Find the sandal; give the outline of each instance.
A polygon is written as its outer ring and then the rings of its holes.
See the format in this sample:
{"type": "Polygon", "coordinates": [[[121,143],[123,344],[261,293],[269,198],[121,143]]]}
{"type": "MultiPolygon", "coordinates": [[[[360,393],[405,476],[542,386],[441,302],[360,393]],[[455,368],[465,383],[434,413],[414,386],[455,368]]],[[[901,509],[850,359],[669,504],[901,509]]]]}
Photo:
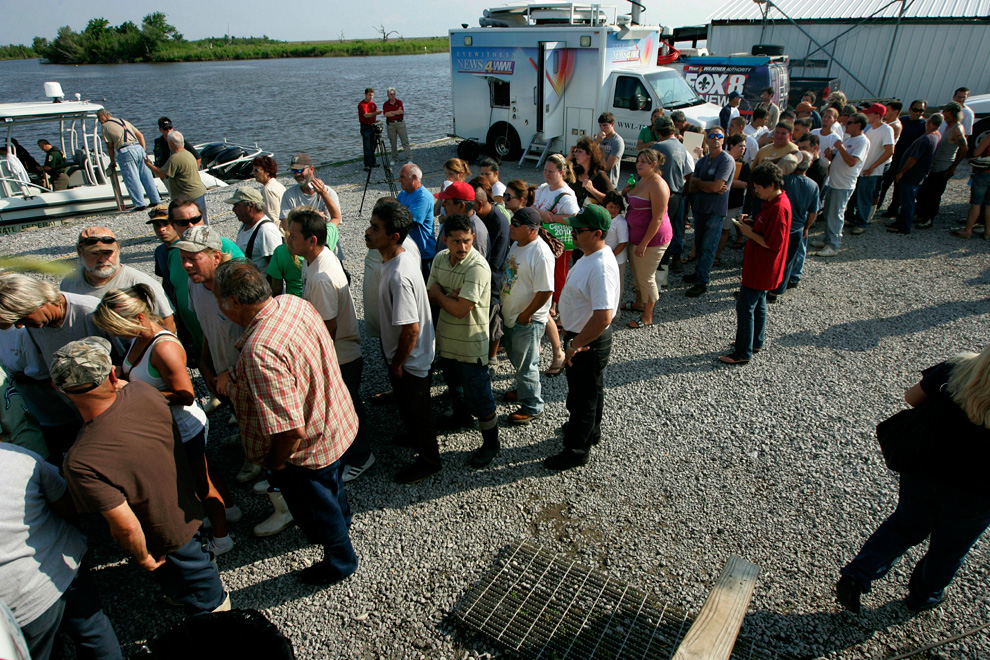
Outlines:
{"type": "Polygon", "coordinates": [[[561,374],[565,366],[563,358],[559,363],[554,360],[549,367],[545,373],[548,377],[555,377],[561,374]]]}
{"type": "Polygon", "coordinates": [[[645,323],[642,316],[638,319],[630,322],[626,325],[631,329],[640,329],[654,325],[651,323],[645,323]]]}
{"type": "Polygon", "coordinates": [[[620,311],[639,312],[645,311],[642,309],[637,309],[634,305],[634,301],[628,301],[620,306],[620,311]]]}
{"type": "Polygon", "coordinates": [[[973,235],[972,233],[966,233],[961,229],[957,229],[950,232],[954,236],[964,239],[971,239],[973,235]]]}
{"type": "Polygon", "coordinates": [[[751,360],[747,359],[736,358],[733,353],[728,355],[723,355],[719,356],[718,360],[723,363],[733,365],[743,365],[747,364],[751,360]]]}

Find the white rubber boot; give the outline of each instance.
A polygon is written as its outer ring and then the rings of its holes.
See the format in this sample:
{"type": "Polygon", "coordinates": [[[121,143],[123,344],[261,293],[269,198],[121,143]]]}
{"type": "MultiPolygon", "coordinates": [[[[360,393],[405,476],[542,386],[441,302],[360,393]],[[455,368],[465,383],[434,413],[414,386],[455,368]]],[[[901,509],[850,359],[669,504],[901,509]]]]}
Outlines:
{"type": "Polygon", "coordinates": [[[274,508],[274,513],[266,520],[254,527],[253,532],[255,536],[262,537],[267,537],[280,533],[294,523],[293,517],[289,510],[284,498],[280,492],[267,492],[268,496],[274,508]]]}

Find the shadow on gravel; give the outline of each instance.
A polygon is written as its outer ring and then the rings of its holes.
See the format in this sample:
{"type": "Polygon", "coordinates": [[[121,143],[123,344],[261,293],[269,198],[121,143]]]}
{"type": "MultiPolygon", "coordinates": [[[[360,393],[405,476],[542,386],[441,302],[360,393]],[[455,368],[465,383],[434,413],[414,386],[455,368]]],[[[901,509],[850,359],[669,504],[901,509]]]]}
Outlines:
{"type": "Polygon", "coordinates": [[[979,316],[986,312],[987,300],[978,301],[953,301],[910,311],[890,317],[860,320],[834,325],[819,334],[807,331],[803,331],[780,336],[775,342],[787,346],[810,346],[847,351],[867,351],[876,348],[882,339],[889,337],[904,336],[925,331],[937,326],[952,322],[967,316],[979,316]]]}

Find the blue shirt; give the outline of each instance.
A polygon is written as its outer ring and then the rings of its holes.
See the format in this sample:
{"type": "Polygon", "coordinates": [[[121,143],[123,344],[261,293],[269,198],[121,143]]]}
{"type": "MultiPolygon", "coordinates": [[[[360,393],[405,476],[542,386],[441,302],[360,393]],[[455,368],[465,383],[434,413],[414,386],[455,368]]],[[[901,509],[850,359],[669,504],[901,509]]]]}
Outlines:
{"type": "Polygon", "coordinates": [[[437,239],[434,229],[434,196],[423,186],[421,186],[409,194],[403,190],[396,195],[398,202],[409,208],[413,217],[414,225],[408,234],[419,249],[422,259],[432,260],[436,252],[437,239]]]}
{"type": "MultiPolygon", "coordinates": [[[[709,182],[722,179],[728,186],[733,181],[735,170],[735,162],[728,152],[723,150],[714,158],[710,155],[705,156],[697,162],[694,172],[694,177],[701,181],[709,182]]],[[[725,216],[728,210],[729,195],[727,190],[724,194],[710,193],[694,193],[692,196],[694,212],[696,216],[706,215],[725,216]]]]}
{"type": "Polygon", "coordinates": [[[806,176],[794,174],[784,176],[784,190],[791,203],[792,215],[792,222],[790,232],[795,233],[802,233],[809,213],[817,213],[821,209],[818,186],[813,180],[806,176]]]}
{"type": "Polygon", "coordinates": [[[919,186],[923,182],[928,173],[933,161],[936,149],[940,141],[939,135],[927,133],[914,141],[904,155],[904,162],[911,158],[918,159],[913,167],[904,174],[900,182],[903,185],[919,186]]]}

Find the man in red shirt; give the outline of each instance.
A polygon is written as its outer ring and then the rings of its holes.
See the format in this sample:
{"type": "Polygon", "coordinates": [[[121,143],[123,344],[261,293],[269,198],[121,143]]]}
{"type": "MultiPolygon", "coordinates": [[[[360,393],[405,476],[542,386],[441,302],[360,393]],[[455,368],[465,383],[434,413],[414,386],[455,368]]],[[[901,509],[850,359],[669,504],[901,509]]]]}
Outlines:
{"type": "Polygon", "coordinates": [[[785,267],[792,214],[791,204],[783,188],[784,182],[782,172],[776,164],[766,162],[753,170],[751,180],[756,194],[763,202],[761,209],[753,223],[734,221],[739,231],[748,238],[744,255],[741,287],[737,300],[737,329],[733,352],[719,357],[720,362],[741,365],[749,362],[754,352],[761,350],[765,339],[766,305],[767,292],[776,288],[782,280],[785,267]]]}
{"type": "Polygon", "coordinates": [[[403,148],[407,163],[412,163],[412,153],[404,120],[404,107],[402,101],[397,99],[395,88],[389,87],[387,91],[388,100],[383,105],[383,115],[386,119],[387,125],[387,131],[391,146],[392,161],[398,163],[397,146],[397,138],[401,138],[403,148]]]}
{"type": "Polygon", "coordinates": [[[355,572],[359,564],[349,537],[350,511],[340,473],[340,459],[357,435],[358,420],[351,398],[344,384],[329,331],[312,305],[301,298],[289,295],[273,297],[264,275],[249,261],[229,261],[217,269],[213,292],[224,315],[245,330],[236,347],[241,350],[236,369],[225,372],[218,380],[218,390],[234,402],[247,459],[269,469],[268,481],[281,492],[295,520],[311,542],[323,545],[323,560],[299,572],[299,579],[305,583],[320,586],[336,583],[355,572]]]}
{"type": "Polygon", "coordinates": [[[375,161],[375,126],[377,122],[377,115],[382,113],[373,101],[375,91],[370,87],[365,90],[364,100],[358,104],[358,114],[360,125],[363,147],[365,171],[369,171],[378,164],[375,161]]]}

